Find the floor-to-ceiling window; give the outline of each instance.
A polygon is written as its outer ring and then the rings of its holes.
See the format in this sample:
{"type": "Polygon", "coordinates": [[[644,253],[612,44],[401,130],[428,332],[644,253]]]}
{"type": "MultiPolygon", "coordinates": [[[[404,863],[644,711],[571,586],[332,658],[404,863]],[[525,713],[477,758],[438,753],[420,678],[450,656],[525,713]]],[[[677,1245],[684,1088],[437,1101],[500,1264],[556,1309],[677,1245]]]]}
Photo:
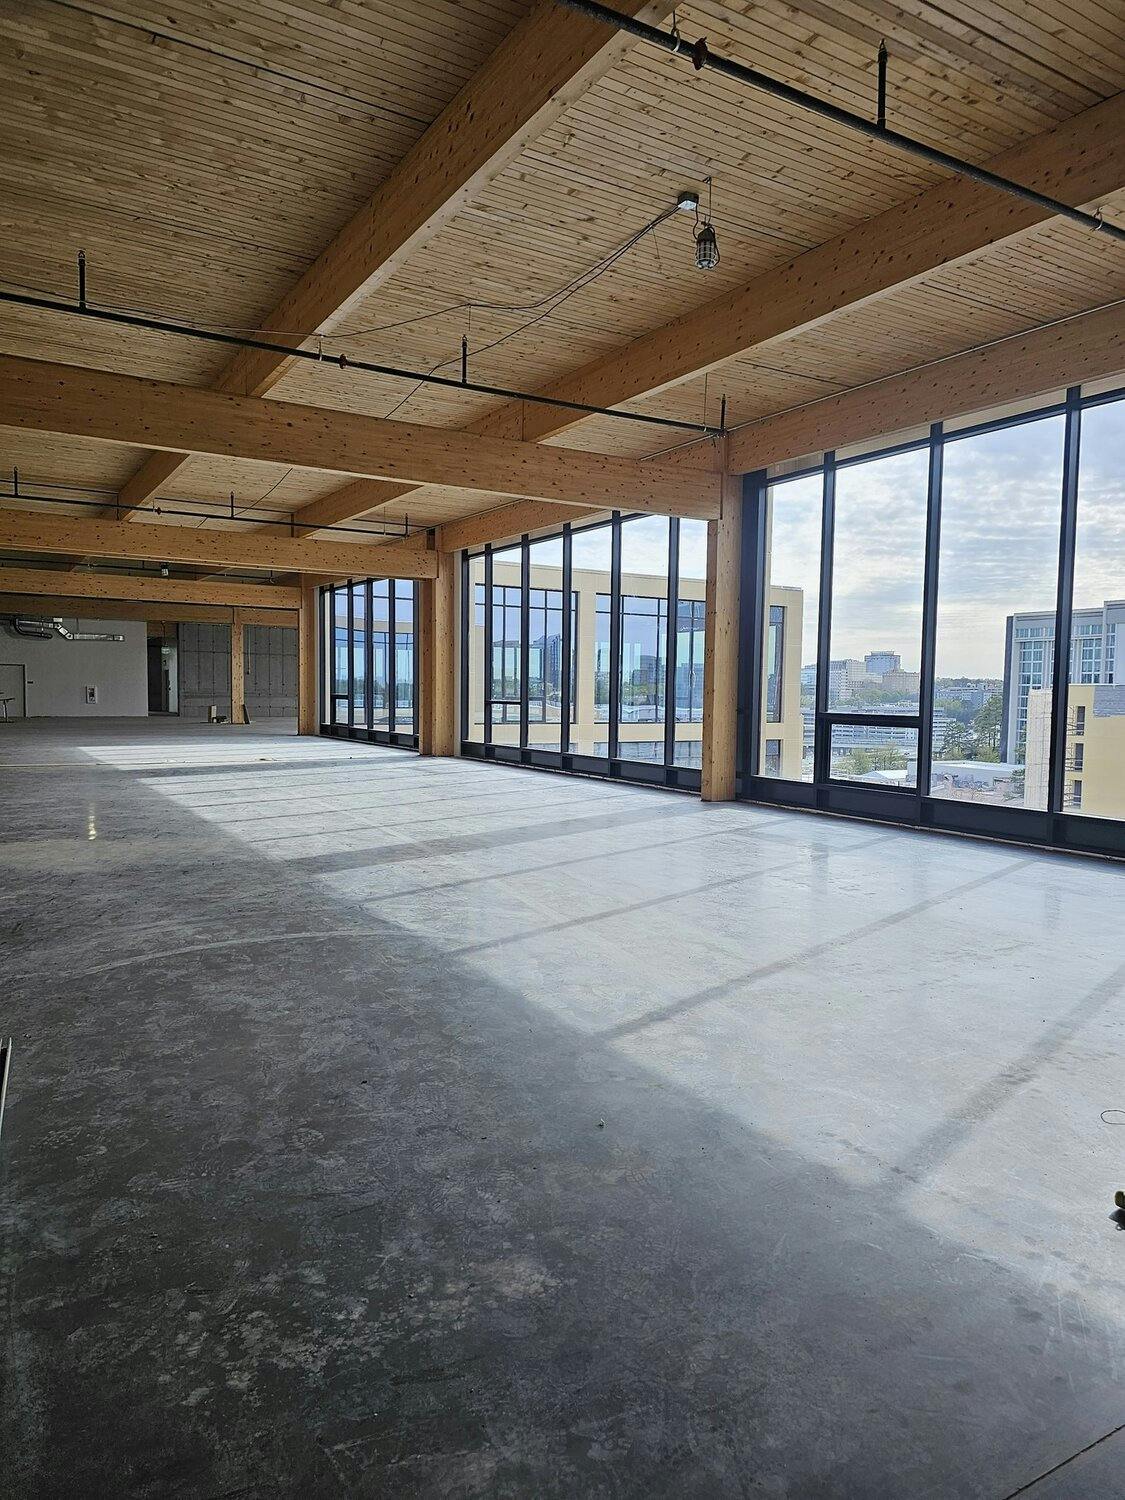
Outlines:
{"type": "Polygon", "coordinates": [[[462,741],[465,753],[685,786],[697,785],[702,717],[706,523],[643,516],[620,518],[594,526],[564,528],[556,535],[466,557],[464,565],[462,741]]]}
{"type": "Polygon", "coordinates": [[[1125,399],[1089,407],[1083,412],[1077,489],[1070,672],[1064,726],[1062,796],[1064,809],[1080,816],[1125,820],[1125,399]]]}
{"type": "Polygon", "coordinates": [[[677,765],[699,769],[701,764],[704,672],[706,567],[707,563],[707,525],[703,521],[682,519],[672,523],[674,533],[670,557],[676,576],[674,643],[674,678],[671,696],[674,704],[673,761],[677,765]]]}
{"type": "Polygon", "coordinates": [[[828,665],[824,721],[828,777],[907,789],[917,785],[922,604],[927,514],[928,450],[920,448],[836,466],[831,497],[831,581],[828,665]]]}
{"type": "Polygon", "coordinates": [[[412,580],[394,579],[390,581],[393,595],[394,645],[393,649],[394,689],[393,697],[394,715],[393,729],[397,733],[413,733],[415,729],[415,686],[416,586],[412,580]]]}
{"type": "Polygon", "coordinates": [[[845,461],[830,454],[812,470],[782,477],[747,476],[743,640],[753,647],[756,668],[744,678],[742,793],[752,798],[1073,847],[1123,852],[1125,843],[1115,820],[1125,820],[1125,689],[1118,664],[1125,623],[1125,395],[1085,397],[1076,389],[1058,402],[996,421],[935,426],[919,441],[845,461]],[[785,731],[799,704],[802,724],[799,756],[785,731]]]}
{"type": "Polygon", "coordinates": [[[641,760],[662,764],[665,758],[668,621],[668,565],[669,519],[661,516],[642,516],[621,524],[619,754],[622,759],[641,760]]]}
{"type": "Polygon", "coordinates": [[[408,747],[416,745],[414,710],[415,688],[416,586],[411,579],[368,579],[322,590],[322,620],[331,632],[330,668],[322,709],[322,729],[336,734],[408,747]]]}
{"type": "Polygon", "coordinates": [[[390,580],[378,579],[372,583],[372,640],[373,644],[372,663],[372,697],[373,707],[372,728],[389,732],[391,725],[391,690],[392,672],[391,661],[392,647],[390,591],[390,580]]]}
{"type": "Polygon", "coordinates": [[[770,484],[763,499],[766,531],[764,596],[767,613],[761,669],[764,684],[759,741],[758,772],[762,776],[812,782],[814,774],[815,727],[821,547],[825,484],[820,472],[770,484]]]}
{"type": "Polygon", "coordinates": [[[931,792],[938,797],[1042,810],[1048,808],[1048,772],[1065,418],[1058,416],[944,439],[938,566],[931,792]]]}

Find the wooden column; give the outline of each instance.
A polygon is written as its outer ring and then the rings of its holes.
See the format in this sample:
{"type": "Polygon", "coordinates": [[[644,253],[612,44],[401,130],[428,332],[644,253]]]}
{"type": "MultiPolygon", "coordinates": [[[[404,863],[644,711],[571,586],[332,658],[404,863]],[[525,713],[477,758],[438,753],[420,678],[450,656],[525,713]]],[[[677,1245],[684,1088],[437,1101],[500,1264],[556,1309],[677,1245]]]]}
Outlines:
{"type": "Polygon", "coordinates": [[[455,553],[439,553],[437,578],[421,581],[419,661],[420,709],[419,726],[419,752],[423,755],[452,756],[457,748],[457,697],[456,668],[455,553]]]}
{"type": "Polygon", "coordinates": [[[708,523],[701,796],[704,801],[732,801],[736,793],[738,666],[742,501],[742,476],[725,475],[722,490],[722,513],[719,519],[708,523]]]}
{"type": "Polygon", "coordinates": [[[316,585],[302,575],[301,584],[298,629],[298,735],[314,735],[320,733],[317,689],[318,607],[318,591],[316,585]]]}
{"type": "Polygon", "coordinates": [[[231,717],[231,722],[241,724],[245,722],[245,663],[244,644],[245,634],[243,616],[238,609],[233,609],[230,630],[231,717]]]}

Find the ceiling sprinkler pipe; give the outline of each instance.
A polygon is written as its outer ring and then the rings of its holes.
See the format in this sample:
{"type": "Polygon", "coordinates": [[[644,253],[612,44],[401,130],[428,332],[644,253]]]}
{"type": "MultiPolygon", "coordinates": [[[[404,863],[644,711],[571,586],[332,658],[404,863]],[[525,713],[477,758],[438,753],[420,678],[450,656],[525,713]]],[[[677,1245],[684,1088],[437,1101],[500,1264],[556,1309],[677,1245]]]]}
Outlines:
{"type": "Polygon", "coordinates": [[[1059,216],[1125,243],[1125,229],[1105,221],[1099,213],[1088,213],[1063,202],[854,113],[737,62],[710,53],[704,37],[693,43],[591,0],[559,0],[569,8],[635,36],[674,55],[688,56],[697,70],[710,69],[872,139],[878,140],[948,171],[1032,203],[1054,216],[1059,216]]]}

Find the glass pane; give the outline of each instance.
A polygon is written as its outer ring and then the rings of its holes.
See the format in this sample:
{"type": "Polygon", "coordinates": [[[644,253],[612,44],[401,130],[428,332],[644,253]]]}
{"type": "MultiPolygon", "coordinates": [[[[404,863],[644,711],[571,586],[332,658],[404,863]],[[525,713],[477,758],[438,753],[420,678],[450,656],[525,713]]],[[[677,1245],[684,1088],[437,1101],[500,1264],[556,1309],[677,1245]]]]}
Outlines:
{"type": "Polygon", "coordinates": [[[394,728],[396,733],[410,733],[414,730],[415,674],[414,643],[414,585],[413,580],[393,580],[394,594],[394,635],[395,701],[394,728]]]}
{"type": "Polygon", "coordinates": [[[943,798],[1042,809],[1047,807],[1058,536],[1060,517],[1064,418],[1055,416],[945,443],[936,635],[932,794],[943,798]]]}
{"type": "Polygon", "coordinates": [[[677,765],[701,767],[703,690],[704,634],[707,534],[706,522],[682,519],[679,528],[678,598],[675,643],[675,738],[674,761],[677,765]]]}
{"type": "Polygon", "coordinates": [[[817,645],[818,641],[820,558],[823,493],[823,475],[819,474],[777,483],[768,488],[767,625],[763,671],[763,713],[759,775],[806,781],[813,780],[817,645]]]}
{"type": "Polygon", "coordinates": [[[663,728],[665,717],[669,521],[665,516],[647,516],[624,523],[621,528],[621,639],[619,752],[622,759],[664,760],[663,728]]]}
{"type": "Polygon", "coordinates": [[[918,713],[921,634],[928,477],[928,447],[844,467],[837,472],[831,614],[831,642],[828,708],[847,712],[918,713]]]}
{"type": "Polygon", "coordinates": [[[1087,409],[1082,415],[1070,673],[1067,706],[1067,732],[1063,806],[1068,811],[1106,818],[1125,819],[1125,400],[1087,409]]]}
{"type": "Polygon", "coordinates": [[[389,582],[384,579],[373,582],[372,590],[373,684],[372,688],[373,712],[373,727],[385,730],[390,728],[389,663],[390,638],[389,603],[389,582]]]}
{"type": "Polygon", "coordinates": [[[913,789],[917,786],[917,727],[858,724],[834,724],[831,731],[830,758],[830,777],[885,787],[890,786],[913,789]]]}
{"type": "Polygon", "coordinates": [[[577,600],[577,637],[575,653],[576,705],[570,740],[570,750],[586,755],[604,757],[608,755],[609,653],[610,574],[612,545],[609,525],[574,533],[572,540],[572,588],[577,600]]]}
{"type": "Polygon", "coordinates": [[[517,546],[493,554],[492,625],[492,656],[489,675],[489,692],[492,703],[493,743],[519,745],[521,641],[521,548],[517,546]]]}
{"type": "Polygon", "coordinates": [[[353,667],[352,714],[351,722],[359,727],[365,725],[366,649],[366,614],[365,585],[356,583],[352,589],[353,611],[352,663],[353,667]]]}
{"type": "Polygon", "coordinates": [[[562,579],[563,545],[561,537],[529,544],[530,569],[528,679],[529,709],[529,744],[555,750],[560,749],[560,730],[563,696],[562,669],[563,617],[561,585],[562,579]]]}
{"type": "Polygon", "coordinates": [[[467,737],[470,742],[484,743],[484,722],[485,684],[484,680],[485,620],[485,574],[484,557],[482,553],[469,559],[468,643],[467,652],[468,682],[468,716],[467,737]]]}
{"type": "Polygon", "coordinates": [[[333,673],[331,715],[331,723],[347,724],[348,719],[348,591],[345,587],[332,590],[333,606],[333,673]]]}

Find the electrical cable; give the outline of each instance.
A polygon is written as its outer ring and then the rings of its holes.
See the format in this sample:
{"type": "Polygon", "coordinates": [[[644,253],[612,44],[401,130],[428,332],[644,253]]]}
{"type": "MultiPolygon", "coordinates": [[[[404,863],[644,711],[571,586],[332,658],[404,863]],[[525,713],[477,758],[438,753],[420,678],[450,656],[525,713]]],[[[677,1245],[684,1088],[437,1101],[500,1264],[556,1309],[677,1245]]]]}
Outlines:
{"type": "MultiPolygon", "coordinates": [[[[1020,338],[1125,305],[1125,297],[1120,297],[1087,309],[1039,322],[1014,332],[899,370],[864,381],[852,386],[842,386],[839,391],[790,405],[740,423],[728,423],[727,432],[729,436],[796,411],[808,409],[841,396],[871,388],[973,354],[980,353],[1020,338]]],[[[693,447],[706,440],[700,436],[646,455],[646,459],[656,459],[693,447]]],[[[797,371],[784,371],[793,378],[814,380],[823,378],[797,371]]]]}
{"type": "Polygon", "coordinates": [[[200,328],[189,328],[158,319],[115,312],[89,303],[68,303],[57,299],[0,291],[0,302],[108,322],[241,348],[259,350],[294,359],[336,365],[340,368],[414,381],[429,382],[449,388],[494,396],[498,398],[659,426],[694,430],[708,436],[722,435],[715,429],[707,429],[696,423],[619,410],[477,382],[461,380],[343,356],[329,356],[318,352],[200,328]]]}
{"type": "MultiPolygon", "coordinates": [[[[620,245],[565,283],[533,301],[524,303],[505,303],[466,299],[402,319],[346,331],[321,334],[275,328],[261,324],[237,325],[201,321],[158,313],[149,308],[116,304],[89,299],[90,305],[132,315],[165,319],[181,324],[186,328],[233,333],[267,334],[272,337],[337,342],[374,335],[462,311],[509,312],[537,312],[548,303],[565,301],[578,290],[598,279],[650,232],[678,212],[674,206],[661,211],[620,245]]],[[[1,277],[4,285],[45,297],[58,296],[54,290],[1,277]]]]}
{"type": "Polygon", "coordinates": [[[1055,216],[1059,216],[1118,241],[1125,242],[1125,228],[1105,220],[1100,211],[1090,213],[871,120],[729,58],[711,53],[703,36],[691,43],[674,31],[670,33],[592,0],[560,0],[566,7],[647,42],[675,56],[687,56],[697,70],[709,69],[816,115],[836,125],[915,156],[952,173],[1029,202],[1055,216]]]}
{"type": "MultiPolygon", "coordinates": [[[[345,532],[377,540],[399,540],[410,534],[404,531],[379,531],[340,523],[312,528],[293,511],[287,519],[269,520],[255,515],[255,523],[259,525],[285,527],[291,534],[297,526],[324,532],[345,532]]],[[[39,494],[21,488],[17,491],[0,492],[0,500],[16,500],[52,505],[70,505],[104,510],[113,508],[113,501],[83,499],[39,494]]],[[[142,515],[176,515],[217,522],[228,523],[232,518],[228,511],[201,510],[177,505],[145,506],[142,515]]],[[[236,514],[235,520],[246,519],[236,514]]]]}

